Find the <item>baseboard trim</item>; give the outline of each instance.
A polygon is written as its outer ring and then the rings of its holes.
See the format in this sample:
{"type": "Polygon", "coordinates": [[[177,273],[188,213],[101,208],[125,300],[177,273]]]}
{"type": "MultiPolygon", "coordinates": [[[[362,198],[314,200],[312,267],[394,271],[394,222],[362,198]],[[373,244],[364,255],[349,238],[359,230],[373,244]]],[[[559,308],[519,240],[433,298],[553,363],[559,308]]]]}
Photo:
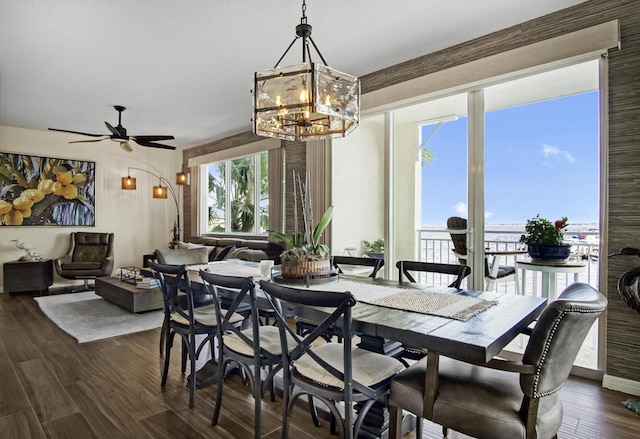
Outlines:
{"type": "Polygon", "coordinates": [[[618,377],[613,376],[605,374],[603,378],[602,385],[605,388],[612,390],[619,391],[633,395],[640,396],[640,382],[618,377]]]}

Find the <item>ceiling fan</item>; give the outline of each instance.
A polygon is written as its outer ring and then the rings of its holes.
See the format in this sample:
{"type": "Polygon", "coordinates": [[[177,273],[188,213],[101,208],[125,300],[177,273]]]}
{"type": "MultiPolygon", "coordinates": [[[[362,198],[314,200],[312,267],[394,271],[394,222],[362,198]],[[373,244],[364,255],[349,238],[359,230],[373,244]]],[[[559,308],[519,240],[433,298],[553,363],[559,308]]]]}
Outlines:
{"type": "Polygon", "coordinates": [[[122,112],[126,109],[124,106],[113,106],[118,113],[118,125],[115,127],[105,121],[105,125],[112,134],[94,134],[68,130],[49,128],[49,130],[77,134],[93,137],[100,137],[99,139],[74,141],[68,143],[96,142],[108,139],[119,143],[122,148],[128,152],[134,151],[128,141],[130,140],[135,142],[141,146],[175,150],[176,147],[155,142],[165,140],[173,140],[175,136],[167,135],[145,135],[131,136],[127,135],[127,130],[122,126],[121,121],[122,112]]]}

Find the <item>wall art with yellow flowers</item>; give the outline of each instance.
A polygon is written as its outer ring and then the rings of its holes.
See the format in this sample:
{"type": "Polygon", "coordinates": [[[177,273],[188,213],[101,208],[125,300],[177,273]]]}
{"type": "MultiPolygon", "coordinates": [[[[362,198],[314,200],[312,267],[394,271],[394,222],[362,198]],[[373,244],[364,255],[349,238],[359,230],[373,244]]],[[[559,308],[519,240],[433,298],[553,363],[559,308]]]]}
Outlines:
{"type": "Polygon", "coordinates": [[[95,162],[35,156],[0,152],[0,226],[95,226],[95,162]]]}

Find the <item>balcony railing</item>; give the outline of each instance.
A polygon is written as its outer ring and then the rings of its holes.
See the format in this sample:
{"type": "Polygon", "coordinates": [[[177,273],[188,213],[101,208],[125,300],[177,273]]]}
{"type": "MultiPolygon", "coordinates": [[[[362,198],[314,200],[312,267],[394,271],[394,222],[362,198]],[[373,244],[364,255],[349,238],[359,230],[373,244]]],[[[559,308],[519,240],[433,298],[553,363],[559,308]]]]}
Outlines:
{"type": "MultiPolygon", "coordinates": [[[[579,274],[579,281],[587,283],[598,289],[598,233],[595,231],[581,232],[565,232],[565,241],[572,244],[570,260],[582,262],[586,264],[585,270],[579,274]]],[[[453,251],[453,243],[449,233],[445,230],[424,228],[418,231],[418,236],[421,260],[432,262],[453,263],[459,263],[453,251]]],[[[524,232],[523,227],[519,230],[491,230],[485,231],[485,242],[488,249],[495,251],[504,251],[522,249],[519,239],[524,232]]],[[[598,369],[598,327],[594,325],[581,348],[575,364],[590,369],[598,369]]],[[[541,296],[542,273],[537,271],[529,271],[526,280],[525,288],[523,294],[541,296]]],[[[556,290],[559,294],[565,287],[574,282],[574,274],[557,273],[557,279],[556,290]]],[[[446,285],[451,281],[444,276],[429,274],[418,281],[434,285],[446,285]]],[[[521,353],[526,345],[526,338],[520,335],[505,349],[510,352],[521,353]]],[[[494,291],[512,293],[516,292],[515,282],[500,282],[495,284],[494,291]]],[[[517,258],[526,259],[525,255],[511,255],[502,259],[501,265],[507,265],[514,266],[517,258]]]]}
{"type": "MultiPolygon", "coordinates": [[[[565,235],[565,241],[572,244],[570,260],[582,262],[586,264],[585,270],[579,274],[579,281],[587,283],[598,289],[598,231],[581,231],[573,233],[569,231],[565,235]]],[[[454,247],[450,235],[446,230],[424,228],[418,231],[418,237],[421,260],[430,262],[449,263],[459,263],[453,251],[454,247]]],[[[519,250],[525,247],[518,241],[525,230],[506,230],[485,230],[485,237],[486,248],[490,251],[504,251],[519,250]]],[[[529,295],[534,294],[534,285],[536,290],[535,295],[540,295],[539,289],[542,284],[540,272],[532,271],[527,276],[524,293],[529,295]]],[[[557,276],[557,291],[561,292],[565,287],[574,281],[574,274],[560,273],[557,276]]],[[[422,282],[435,285],[446,285],[448,278],[443,276],[430,274],[423,277],[422,282]]],[[[495,285],[496,292],[516,293],[515,282],[500,282],[495,285]]],[[[526,255],[508,255],[501,258],[500,265],[515,266],[516,259],[525,259],[526,255]]]]}

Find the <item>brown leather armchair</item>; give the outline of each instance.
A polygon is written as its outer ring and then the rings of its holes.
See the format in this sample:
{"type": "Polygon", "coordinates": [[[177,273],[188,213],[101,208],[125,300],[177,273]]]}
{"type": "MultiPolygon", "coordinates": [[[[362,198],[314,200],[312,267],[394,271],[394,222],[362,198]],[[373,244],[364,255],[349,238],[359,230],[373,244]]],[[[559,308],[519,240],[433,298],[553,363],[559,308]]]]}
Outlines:
{"type": "Polygon", "coordinates": [[[113,270],[114,260],[114,233],[104,233],[74,232],[70,234],[70,242],[69,247],[64,255],[54,260],[54,265],[58,274],[62,277],[68,279],[83,279],[85,283],[81,286],[72,288],[71,292],[85,291],[94,289],[94,285],[89,285],[88,281],[97,277],[110,276],[113,270]]]}

